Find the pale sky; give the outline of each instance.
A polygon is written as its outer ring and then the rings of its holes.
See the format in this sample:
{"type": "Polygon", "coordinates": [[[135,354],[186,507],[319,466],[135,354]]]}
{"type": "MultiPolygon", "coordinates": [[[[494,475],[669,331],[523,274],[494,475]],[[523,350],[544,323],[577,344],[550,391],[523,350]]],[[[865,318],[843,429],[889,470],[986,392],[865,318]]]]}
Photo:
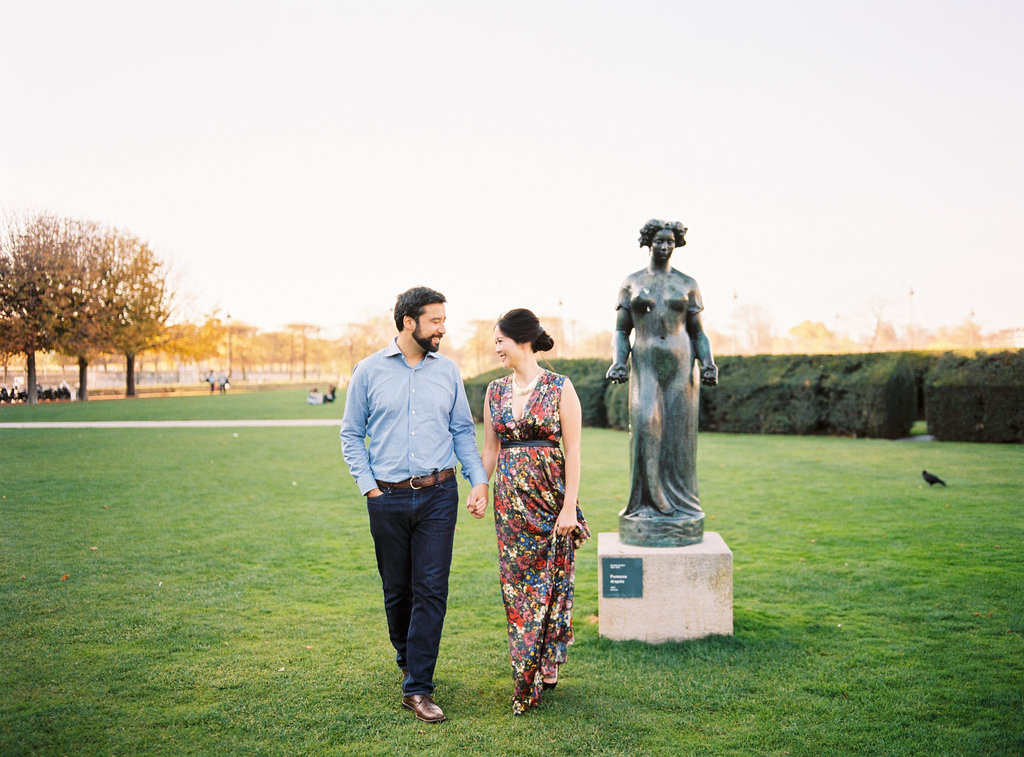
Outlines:
{"type": "Polygon", "coordinates": [[[559,2],[217,1],[0,2],[0,209],[50,210],[128,229],[151,243],[189,282],[199,314],[214,307],[267,329],[302,320],[330,329],[391,310],[397,292],[420,283],[445,292],[454,340],[469,321],[521,306],[611,330],[618,283],[647,262],[637,231],[651,217],[682,221],[691,230],[672,264],[699,280],[706,327],[726,332],[735,305],[764,305],[781,333],[807,318],[855,334],[879,307],[901,328],[913,317],[918,326],[957,325],[973,313],[985,331],[1024,326],[1021,210],[1024,206],[1024,3],[977,0],[848,0],[559,2]]]}

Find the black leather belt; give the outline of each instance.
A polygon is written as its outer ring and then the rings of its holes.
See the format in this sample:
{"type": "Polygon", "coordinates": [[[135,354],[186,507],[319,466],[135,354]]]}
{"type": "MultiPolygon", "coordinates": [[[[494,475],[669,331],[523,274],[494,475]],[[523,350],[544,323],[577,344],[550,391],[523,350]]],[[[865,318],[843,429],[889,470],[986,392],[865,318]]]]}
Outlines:
{"type": "Polygon", "coordinates": [[[376,480],[378,487],[382,489],[393,488],[408,488],[416,490],[429,487],[446,480],[455,474],[455,468],[449,468],[422,476],[417,476],[398,482],[392,483],[376,480]]]}
{"type": "Polygon", "coordinates": [[[500,444],[501,448],[532,447],[548,447],[559,448],[559,443],[552,440],[501,440],[500,444]]]}

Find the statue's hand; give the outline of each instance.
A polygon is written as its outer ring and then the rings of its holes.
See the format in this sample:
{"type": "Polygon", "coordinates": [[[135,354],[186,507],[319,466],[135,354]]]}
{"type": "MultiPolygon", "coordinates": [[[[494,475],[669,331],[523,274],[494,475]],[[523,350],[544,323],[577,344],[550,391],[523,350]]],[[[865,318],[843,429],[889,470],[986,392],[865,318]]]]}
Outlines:
{"type": "Polygon", "coordinates": [[[709,386],[714,386],[718,384],[718,367],[713,363],[703,367],[701,374],[701,384],[709,386]]]}
{"type": "Polygon", "coordinates": [[[614,363],[608,370],[606,374],[606,378],[614,383],[623,383],[629,380],[629,369],[627,365],[623,363],[614,363]]]}

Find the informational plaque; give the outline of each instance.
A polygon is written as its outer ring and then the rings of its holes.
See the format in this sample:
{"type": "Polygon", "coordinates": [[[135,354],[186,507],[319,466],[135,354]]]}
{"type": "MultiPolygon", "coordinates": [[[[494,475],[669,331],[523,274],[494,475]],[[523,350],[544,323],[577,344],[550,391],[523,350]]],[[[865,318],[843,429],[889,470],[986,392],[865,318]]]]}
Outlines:
{"type": "Polygon", "coordinates": [[[643,598],[643,559],[632,557],[602,557],[602,572],[603,582],[602,593],[604,597],[613,598],[643,598]]]}

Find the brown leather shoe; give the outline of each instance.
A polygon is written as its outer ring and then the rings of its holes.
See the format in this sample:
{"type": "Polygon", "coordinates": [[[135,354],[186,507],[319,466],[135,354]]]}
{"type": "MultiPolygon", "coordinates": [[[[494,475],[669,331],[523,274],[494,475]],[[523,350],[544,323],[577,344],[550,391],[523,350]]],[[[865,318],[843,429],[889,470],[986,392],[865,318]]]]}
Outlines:
{"type": "Polygon", "coordinates": [[[402,706],[407,709],[412,710],[418,719],[430,723],[436,723],[444,721],[446,718],[442,710],[432,699],[431,695],[417,695],[402,696],[402,706]]]}

